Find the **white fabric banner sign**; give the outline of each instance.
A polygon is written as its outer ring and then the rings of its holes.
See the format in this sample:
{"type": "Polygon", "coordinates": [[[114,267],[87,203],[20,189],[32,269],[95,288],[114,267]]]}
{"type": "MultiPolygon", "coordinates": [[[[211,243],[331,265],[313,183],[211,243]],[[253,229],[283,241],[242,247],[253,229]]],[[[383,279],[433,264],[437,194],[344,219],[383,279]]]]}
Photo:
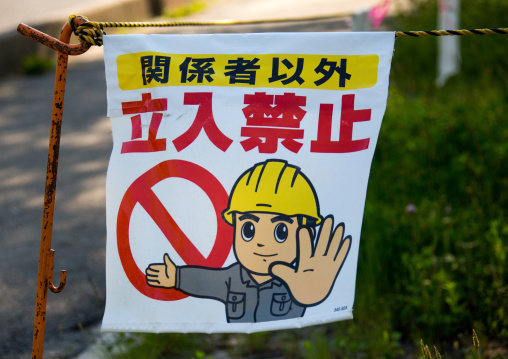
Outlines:
{"type": "Polygon", "coordinates": [[[111,120],[114,144],[107,175],[107,297],[102,330],[107,331],[174,332],[250,332],[299,327],[352,318],[357,264],[363,213],[370,168],[387,100],[388,81],[395,36],[392,32],[372,33],[314,33],[104,36],[104,44],[109,116],[111,120]]]}

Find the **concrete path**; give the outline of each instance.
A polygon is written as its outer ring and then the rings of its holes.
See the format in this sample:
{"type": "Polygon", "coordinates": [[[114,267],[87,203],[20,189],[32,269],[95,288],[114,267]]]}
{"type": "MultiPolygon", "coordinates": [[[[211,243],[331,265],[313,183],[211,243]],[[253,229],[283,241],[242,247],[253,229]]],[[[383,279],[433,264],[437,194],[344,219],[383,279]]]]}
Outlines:
{"type": "Polygon", "coordinates": [[[118,5],[125,2],[125,0],[91,0],[83,1],[49,0],[25,0],[23,1],[9,1],[0,12],[0,33],[4,33],[15,29],[19,23],[24,23],[34,27],[51,22],[57,21],[62,24],[70,14],[74,14],[87,15],[88,13],[107,8],[118,5]]]}

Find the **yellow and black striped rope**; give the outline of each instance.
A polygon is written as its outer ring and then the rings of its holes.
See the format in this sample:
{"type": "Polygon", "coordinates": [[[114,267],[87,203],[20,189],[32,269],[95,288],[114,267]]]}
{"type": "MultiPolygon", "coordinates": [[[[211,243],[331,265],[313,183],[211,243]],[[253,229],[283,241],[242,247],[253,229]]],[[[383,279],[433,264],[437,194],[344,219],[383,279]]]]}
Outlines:
{"type": "MultiPolygon", "coordinates": [[[[116,28],[125,27],[129,28],[140,27],[175,27],[198,26],[214,26],[237,25],[272,23],[291,22],[321,20],[350,16],[350,14],[335,14],[333,15],[299,18],[276,19],[270,20],[254,20],[246,21],[224,20],[201,22],[100,22],[88,21],[79,26],[74,26],[74,20],[78,15],[71,15],[69,18],[69,23],[73,31],[81,40],[98,46],[102,46],[102,37],[104,33],[103,28],[116,28]]],[[[485,29],[442,30],[422,31],[399,31],[395,32],[395,37],[418,37],[441,36],[453,36],[499,34],[508,34],[508,28],[489,28],[485,29]]],[[[78,16],[87,20],[85,16],[78,16]]]]}
{"type": "Polygon", "coordinates": [[[440,36],[447,36],[460,35],[458,36],[467,35],[475,35],[498,34],[508,34],[508,28],[489,28],[485,29],[474,29],[452,30],[443,30],[421,31],[406,31],[408,32],[397,31],[395,34],[396,37],[417,37],[440,36]]]}

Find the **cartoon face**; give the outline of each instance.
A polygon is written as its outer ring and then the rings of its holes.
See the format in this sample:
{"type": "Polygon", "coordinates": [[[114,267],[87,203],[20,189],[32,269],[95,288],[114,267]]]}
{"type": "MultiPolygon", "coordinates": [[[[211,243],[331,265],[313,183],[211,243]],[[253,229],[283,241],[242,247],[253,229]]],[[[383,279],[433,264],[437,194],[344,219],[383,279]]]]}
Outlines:
{"type": "Polygon", "coordinates": [[[297,233],[299,225],[296,216],[290,217],[286,215],[255,212],[247,213],[236,213],[234,240],[234,247],[236,256],[239,262],[249,271],[258,275],[269,275],[269,265],[275,262],[280,262],[291,263],[296,259],[297,253],[297,233]]]}

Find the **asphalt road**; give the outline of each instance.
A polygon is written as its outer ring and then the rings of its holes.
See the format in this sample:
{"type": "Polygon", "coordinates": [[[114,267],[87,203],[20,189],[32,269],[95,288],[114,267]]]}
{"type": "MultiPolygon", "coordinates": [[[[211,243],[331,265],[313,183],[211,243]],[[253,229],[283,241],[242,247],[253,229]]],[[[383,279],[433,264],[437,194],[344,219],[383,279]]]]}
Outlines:
{"type": "MultiPolygon", "coordinates": [[[[102,320],[105,300],[105,186],[107,166],[112,144],[110,123],[106,116],[106,87],[103,62],[99,55],[81,54],[79,61],[70,62],[64,110],[52,246],[55,250],[55,282],[60,268],[68,271],[66,288],[59,294],[48,293],[48,299],[44,354],[45,358],[73,358],[86,348],[94,338],[90,330],[102,320]]],[[[39,76],[11,78],[0,82],[0,202],[3,209],[0,213],[0,324],[0,357],[7,359],[30,357],[31,351],[41,222],[54,73],[39,76]]],[[[194,33],[227,32],[310,31],[338,31],[349,27],[349,18],[321,21],[266,24],[254,26],[210,27],[172,29],[171,33],[180,32],[194,33]]]]}
{"type": "MultiPolygon", "coordinates": [[[[55,268],[57,281],[60,268],[68,271],[67,286],[61,294],[48,294],[45,358],[59,358],[78,352],[86,342],[82,328],[101,320],[105,295],[105,178],[108,159],[112,144],[109,124],[106,116],[106,92],[103,63],[92,62],[69,71],[58,178],[53,245],[56,251],[55,268]]],[[[0,83],[0,202],[0,225],[2,234],[0,241],[0,358],[30,358],[32,336],[45,177],[54,75],[46,74],[41,76],[16,78],[0,83]]]]}

